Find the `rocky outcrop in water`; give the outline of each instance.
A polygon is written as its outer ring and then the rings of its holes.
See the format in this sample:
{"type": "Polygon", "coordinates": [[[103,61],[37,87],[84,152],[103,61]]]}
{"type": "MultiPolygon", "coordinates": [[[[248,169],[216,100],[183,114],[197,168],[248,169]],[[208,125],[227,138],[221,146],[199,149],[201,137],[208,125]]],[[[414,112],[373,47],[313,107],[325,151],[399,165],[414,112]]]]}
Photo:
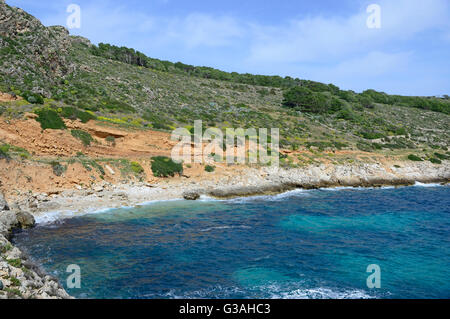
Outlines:
{"type": "MultiPolygon", "coordinates": [[[[8,239],[12,230],[19,227],[26,228],[34,226],[34,220],[33,216],[25,212],[15,212],[11,210],[0,210],[0,299],[65,299],[70,297],[55,278],[45,274],[40,268],[30,261],[26,255],[16,247],[14,247],[8,239]]],[[[2,196],[3,201],[6,202],[2,196]]]]}

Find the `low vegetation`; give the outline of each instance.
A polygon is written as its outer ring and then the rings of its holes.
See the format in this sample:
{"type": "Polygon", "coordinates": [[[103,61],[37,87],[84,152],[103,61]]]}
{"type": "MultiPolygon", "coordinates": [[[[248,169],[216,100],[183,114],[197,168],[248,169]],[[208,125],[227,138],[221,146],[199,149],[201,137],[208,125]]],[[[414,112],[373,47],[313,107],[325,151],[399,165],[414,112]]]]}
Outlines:
{"type": "Polygon", "coordinates": [[[105,140],[108,144],[109,145],[114,147],[115,145],[116,147],[116,140],[114,136],[107,136],[105,139],[105,140]]]}
{"type": "Polygon", "coordinates": [[[71,130],[71,135],[82,142],[84,146],[90,146],[91,144],[94,140],[93,138],[89,133],[82,130],[71,130]]]}
{"type": "Polygon", "coordinates": [[[19,259],[9,259],[8,258],[7,263],[16,268],[20,268],[22,266],[22,262],[21,259],[17,258],[19,259]]]}
{"type": "Polygon", "coordinates": [[[40,109],[35,112],[39,116],[36,120],[40,123],[43,130],[48,129],[66,129],[66,126],[64,122],[56,110],[51,109],[47,108],[43,108],[45,109],[40,109]]]}
{"type": "Polygon", "coordinates": [[[9,160],[11,158],[8,152],[9,152],[9,146],[8,144],[4,144],[0,146],[0,159],[5,159],[9,160]]]}
{"type": "Polygon", "coordinates": [[[442,154],[435,152],[434,155],[435,156],[439,159],[444,160],[449,160],[450,158],[450,156],[448,155],[442,154]]]}
{"type": "Polygon", "coordinates": [[[409,156],[408,154],[408,159],[412,161],[423,161],[421,158],[416,155],[412,154],[410,154],[409,156]]]}
{"type": "Polygon", "coordinates": [[[56,176],[62,176],[62,174],[66,171],[67,167],[62,165],[61,163],[56,161],[52,161],[50,164],[52,168],[53,172],[56,176]]]}
{"type": "Polygon", "coordinates": [[[93,120],[97,118],[93,113],[85,111],[83,111],[73,107],[64,107],[57,110],[61,113],[62,117],[73,120],[79,119],[82,123],[86,123],[90,120],[93,120]]]}
{"type": "Polygon", "coordinates": [[[131,169],[135,175],[140,175],[144,173],[144,170],[142,166],[137,162],[134,162],[134,161],[130,163],[131,169]]]}
{"type": "Polygon", "coordinates": [[[39,94],[31,93],[27,91],[26,91],[22,93],[21,93],[24,99],[33,104],[44,104],[44,98],[39,94]]]}
{"type": "Polygon", "coordinates": [[[21,286],[21,284],[20,280],[15,277],[14,278],[13,276],[9,278],[10,281],[12,286],[19,287],[21,286]]]}
{"type": "Polygon", "coordinates": [[[6,144],[0,144],[0,159],[10,159],[13,157],[18,157],[21,159],[28,159],[32,156],[31,155],[26,149],[16,146],[8,144],[4,143],[6,144]]]}
{"type": "Polygon", "coordinates": [[[210,173],[215,171],[215,167],[210,165],[206,165],[205,167],[205,171],[210,173]]]}
{"type": "Polygon", "coordinates": [[[436,158],[430,158],[429,161],[434,164],[442,164],[442,161],[436,158]]]}
{"type": "Polygon", "coordinates": [[[158,156],[156,157],[152,157],[151,169],[155,177],[167,177],[171,176],[172,177],[176,175],[174,174],[182,174],[183,172],[183,168],[182,164],[176,163],[171,159],[167,157],[162,156],[158,156]]]}
{"type": "Polygon", "coordinates": [[[80,162],[87,171],[91,171],[96,170],[102,179],[105,174],[104,168],[94,159],[92,159],[80,154],[80,155],[77,156],[76,161],[80,162]]]}
{"type": "Polygon", "coordinates": [[[9,243],[5,244],[7,245],[1,246],[0,247],[0,253],[4,254],[5,253],[8,251],[9,251],[14,247],[9,243]]]}

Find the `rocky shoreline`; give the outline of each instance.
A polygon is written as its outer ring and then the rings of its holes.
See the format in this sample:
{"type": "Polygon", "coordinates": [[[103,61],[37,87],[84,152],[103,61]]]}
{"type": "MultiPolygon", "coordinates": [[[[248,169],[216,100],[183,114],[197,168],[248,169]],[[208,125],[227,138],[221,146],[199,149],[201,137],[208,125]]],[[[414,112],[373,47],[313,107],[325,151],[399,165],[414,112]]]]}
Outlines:
{"type": "Polygon", "coordinates": [[[426,164],[404,167],[399,166],[390,168],[390,171],[378,164],[361,164],[354,166],[335,166],[330,167],[322,166],[311,168],[307,170],[299,169],[268,171],[270,178],[270,183],[237,187],[224,186],[207,191],[207,195],[218,198],[228,198],[259,195],[264,194],[275,194],[297,189],[312,189],[346,187],[373,187],[396,186],[410,186],[414,185],[418,182],[426,184],[447,184],[450,180],[450,168],[447,163],[442,167],[438,168],[426,164]]]}
{"type": "Polygon", "coordinates": [[[34,223],[34,218],[38,224],[98,211],[128,206],[134,206],[155,201],[176,200],[180,199],[193,200],[206,196],[223,199],[237,197],[277,194],[299,188],[308,189],[339,187],[363,187],[406,186],[413,185],[417,182],[447,184],[450,180],[450,161],[444,161],[440,166],[425,162],[415,163],[403,162],[390,165],[357,163],[359,164],[337,166],[321,165],[295,169],[285,169],[246,167],[232,175],[200,180],[189,179],[163,180],[156,184],[138,183],[113,185],[105,182],[85,189],[66,190],[51,194],[31,194],[9,198],[10,206],[0,196],[0,247],[1,251],[0,268],[0,277],[3,287],[0,291],[0,298],[71,298],[56,279],[44,274],[39,268],[32,264],[24,254],[8,240],[13,229],[31,227],[34,223]]]}
{"type": "Polygon", "coordinates": [[[16,247],[13,246],[9,240],[13,230],[34,227],[35,223],[34,217],[29,213],[22,211],[15,211],[11,210],[2,193],[0,193],[0,299],[68,299],[70,297],[58,281],[58,280],[48,275],[28,258],[25,254],[16,247]]]}
{"type": "Polygon", "coordinates": [[[121,184],[112,184],[106,182],[82,189],[74,189],[51,193],[24,194],[16,197],[11,197],[12,209],[19,211],[29,211],[35,218],[38,223],[46,222],[87,213],[116,208],[140,205],[155,201],[175,200],[179,199],[196,200],[203,196],[207,196],[222,199],[248,196],[277,194],[298,188],[307,189],[346,187],[410,186],[417,182],[426,183],[440,183],[447,184],[450,180],[450,161],[444,161],[440,166],[425,162],[400,162],[387,165],[368,163],[359,163],[351,165],[322,165],[293,169],[279,169],[268,167],[244,167],[229,175],[199,179],[191,178],[164,179],[154,184],[143,183],[121,184]]]}

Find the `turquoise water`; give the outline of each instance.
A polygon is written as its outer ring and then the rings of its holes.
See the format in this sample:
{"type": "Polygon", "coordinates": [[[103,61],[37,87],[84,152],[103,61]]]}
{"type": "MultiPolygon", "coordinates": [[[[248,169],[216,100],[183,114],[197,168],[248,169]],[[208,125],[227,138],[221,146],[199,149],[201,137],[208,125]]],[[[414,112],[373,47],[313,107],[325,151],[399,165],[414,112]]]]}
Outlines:
{"type": "Polygon", "coordinates": [[[207,200],[193,202],[183,201],[161,202],[139,207],[115,210],[69,219],[16,234],[14,242],[24,249],[47,270],[66,284],[66,267],[72,263],[81,266],[81,289],[67,289],[72,296],[84,298],[450,298],[450,186],[376,189],[358,189],[295,191],[280,195],[223,201],[207,200]],[[369,275],[366,271],[369,264],[378,264],[381,270],[381,289],[369,289],[365,281],[369,275]]]}

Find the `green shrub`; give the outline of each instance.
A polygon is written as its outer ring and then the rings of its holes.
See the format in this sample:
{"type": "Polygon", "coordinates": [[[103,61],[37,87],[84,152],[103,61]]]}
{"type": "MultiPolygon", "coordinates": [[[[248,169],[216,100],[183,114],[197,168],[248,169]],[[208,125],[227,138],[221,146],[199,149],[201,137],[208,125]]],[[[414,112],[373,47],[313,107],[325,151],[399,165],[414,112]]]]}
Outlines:
{"type": "Polygon", "coordinates": [[[376,143],[372,143],[373,148],[377,150],[382,150],[383,148],[383,144],[376,143]]]}
{"type": "Polygon", "coordinates": [[[19,259],[9,259],[8,258],[7,263],[16,268],[20,268],[22,266],[22,262],[21,259],[17,258],[19,259]]]}
{"type": "Polygon", "coordinates": [[[4,254],[5,253],[8,251],[9,251],[14,247],[9,243],[5,244],[7,245],[1,246],[0,247],[0,253],[4,254]]]}
{"type": "Polygon", "coordinates": [[[92,120],[96,119],[96,116],[88,112],[82,111],[77,109],[73,107],[65,107],[63,108],[62,109],[61,116],[65,118],[72,119],[72,120],[79,119],[82,123],[86,123],[90,120],[92,120]]]}
{"type": "Polygon", "coordinates": [[[11,285],[13,286],[20,287],[21,285],[21,284],[20,280],[15,277],[10,277],[9,280],[11,281],[11,285]]]}
{"type": "Polygon", "coordinates": [[[151,168],[154,175],[154,176],[159,177],[167,177],[172,176],[172,177],[176,174],[182,174],[183,170],[182,164],[176,163],[171,159],[167,157],[161,156],[157,156],[159,157],[153,157],[152,160],[151,168]]]}
{"type": "Polygon", "coordinates": [[[132,162],[130,163],[131,169],[136,175],[140,175],[144,173],[144,170],[142,166],[137,162],[132,162]]]}
{"type": "Polygon", "coordinates": [[[340,111],[344,106],[343,102],[339,99],[335,97],[334,97],[331,99],[329,112],[332,113],[334,113],[340,111]]]}
{"type": "Polygon", "coordinates": [[[66,168],[58,162],[54,161],[49,164],[52,166],[53,172],[56,176],[60,176],[65,172],[66,168]]]}
{"type": "Polygon", "coordinates": [[[409,154],[411,155],[408,155],[408,159],[412,161],[423,161],[421,158],[413,154],[409,154]]]}
{"type": "Polygon", "coordinates": [[[171,128],[167,125],[163,123],[161,123],[155,122],[157,123],[152,123],[152,127],[156,129],[163,130],[171,130],[171,128]]]}
{"type": "Polygon", "coordinates": [[[22,297],[22,294],[19,289],[7,287],[3,289],[9,294],[16,295],[14,296],[22,297]]]}
{"type": "Polygon", "coordinates": [[[359,150],[367,152],[372,152],[373,150],[373,145],[368,143],[362,142],[358,142],[356,145],[359,150]]]}
{"type": "Polygon", "coordinates": [[[384,138],[385,136],[385,135],[379,132],[367,131],[364,131],[360,132],[361,136],[365,138],[370,140],[384,138]]]}
{"type": "Polygon", "coordinates": [[[117,145],[116,144],[115,137],[113,136],[107,136],[105,140],[106,140],[107,143],[113,146],[117,145]]]}
{"type": "Polygon", "coordinates": [[[205,167],[205,171],[211,173],[209,172],[213,172],[215,171],[215,167],[210,165],[206,165],[205,167]]]}
{"type": "Polygon", "coordinates": [[[98,104],[98,108],[102,108],[107,110],[110,112],[114,113],[118,112],[123,113],[135,113],[136,111],[132,106],[124,102],[112,99],[106,98],[102,100],[101,100],[99,106],[98,104]]]}
{"type": "Polygon", "coordinates": [[[61,115],[62,117],[74,120],[76,119],[76,109],[73,107],[65,107],[61,109],[61,115]]]}
{"type": "Polygon", "coordinates": [[[59,115],[55,110],[49,109],[42,109],[35,112],[38,116],[36,120],[40,123],[43,130],[48,129],[66,129],[66,125],[65,124],[59,115]]]}
{"type": "Polygon", "coordinates": [[[327,112],[331,110],[330,104],[327,98],[324,94],[314,92],[309,89],[305,87],[296,86],[284,92],[284,96],[283,105],[287,107],[295,108],[295,109],[303,112],[314,113],[323,113],[327,112]]]}
{"type": "Polygon", "coordinates": [[[437,158],[441,160],[445,160],[450,159],[450,156],[444,155],[446,154],[441,154],[436,152],[436,153],[433,154],[437,157],[437,158]]]}
{"type": "Polygon", "coordinates": [[[441,164],[442,162],[442,161],[436,158],[430,158],[429,161],[434,164],[441,164]]]}
{"type": "Polygon", "coordinates": [[[83,123],[87,123],[89,120],[93,120],[97,117],[92,114],[91,113],[78,110],[76,114],[77,114],[77,118],[83,123]]]}
{"type": "Polygon", "coordinates": [[[360,101],[361,105],[365,108],[369,108],[370,109],[374,108],[374,106],[372,102],[368,97],[364,96],[360,96],[360,101]]]}
{"type": "Polygon", "coordinates": [[[10,146],[9,144],[2,144],[4,145],[0,145],[0,159],[10,159],[10,156],[8,152],[9,152],[10,146]]]}
{"type": "Polygon", "coordinates": [[[44,100],[42,96],[40,94],[36,94],[28,92],[24,92],[26,93],[23,93],[23,97],[30,103],[35,104],[44,104],[44,100]]]}
{"type": "Polygon", "coordinates": [[[394,131],[395,135],[407,135],[407,132],[405,128],[403,127],[397,127],[399,128],[395,128],[394,131]]]}
{"type": "Polygon", "coordinates": [[[360,100],[366,100],[371,103],[371,102],[387,104],[390,104],[390,102],[386,93],[382,92],[378,92],[372,89],[368,89],[370,90],[366,90],[360,94],[360,100]]]}
{"type": "Polygon", "coordinates": [[[344,107],[336,114],[336,118],[339,119],[341,119],[349,121],[353,120],[355,117],[354,113],[351,108],[347,107],[344,107]]]}
{"type": "Polygon", "coordinates": [[[90,159],[82,157],[79,157],[78,159],[83,166],[87,171],[92,171],[92,169],[96,169],[101,177],[105,176],[105,172],[102,166],[95,161],[94,159],[90,159]]]}
{"type": "Polygon", "coordinates": [[[0,159],[10,159],[12,155],[17,155],[23,159],[27,159],[31,156],[29,152],[25,149],[20,147],[8,144],[1,144],[0,147],[0,159]]]}
{"type": "Polygon", "coordinates": [[[91,135],[87,132],[80,130],[71,130],[71,135],[76,138],[80,140],[83,144],[85,146],[90,146],[91,142],[95,141],[94,140],[91,135]]]}
{"type": "Polygon", "coordinates": [[[29,153],[25,153],[25,152],[23,153],[19,153],[20,158],[24,159],[28,159],[30,158],[30,154],[29,153]]]}

